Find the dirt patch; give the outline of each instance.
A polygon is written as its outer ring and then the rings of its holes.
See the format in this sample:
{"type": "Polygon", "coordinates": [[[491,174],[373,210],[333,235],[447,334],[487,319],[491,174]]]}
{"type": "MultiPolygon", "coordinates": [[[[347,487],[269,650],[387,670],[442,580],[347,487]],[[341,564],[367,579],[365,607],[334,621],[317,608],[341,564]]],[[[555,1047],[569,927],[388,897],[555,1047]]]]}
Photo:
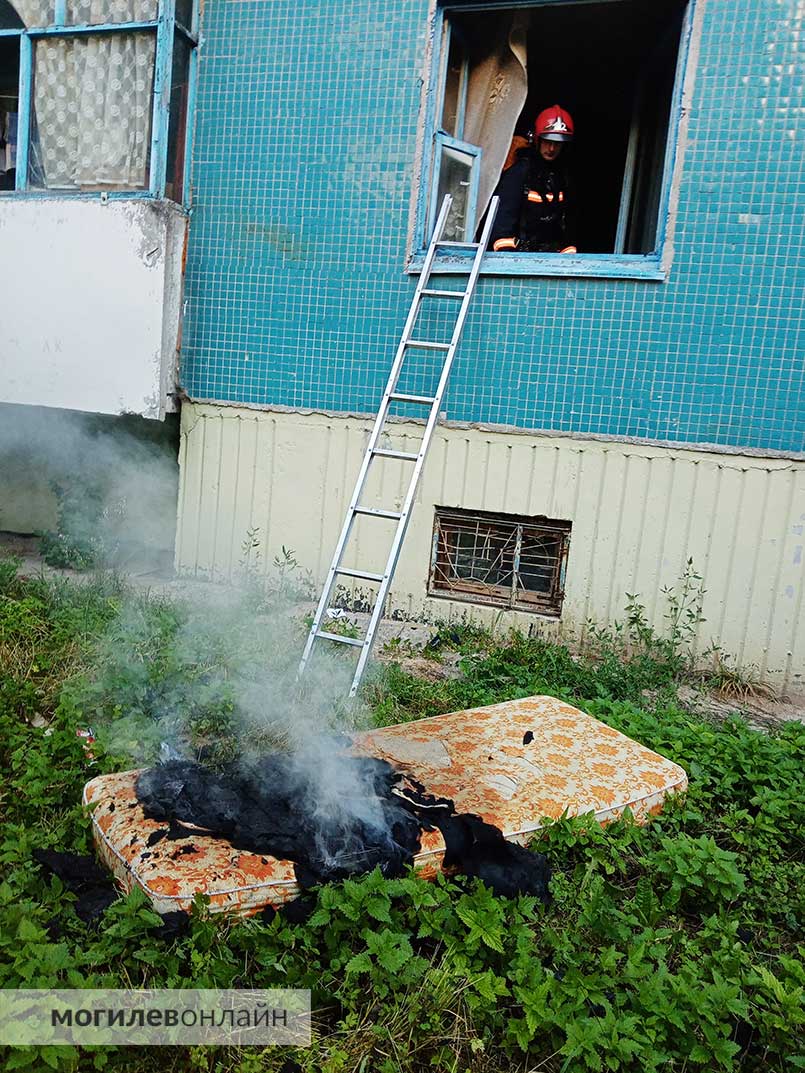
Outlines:
{"type": "MultiPolygon", "coordinates": [[[[425,681],[435,682],[461,677],[459,652],[441,649],[438,661],[423,655],[422,651],[433,636],[435,628],[432,623],[383,619],[378,627],[373,656],[381,663],[396,663],[405,671],[425,681]]],[[[682,685],[677,692],[680,702],[691,711],[709,714],[722,719],[737,713],[758,729],[767,729],[792,720],[805,721],[805,693],[780,697],[753,696],[731,698],[714,691],[709,692],[682,685]]],[[[155,570],[152,564],[132,564],[116,571],[135,587],[174,598],[191,597],[196,590],[208,600],[217,593],[225,603],[230,586],[192,578],[177,577],[166,563],[155,570]]],[[[46,566],[39,553],[39,539],[35,536],[0,532],[0,555],[15,556],[21,560],[19,574],[72,577],[79,581],[86,580],[92,574],[46,566]]],[[[343,620],[356,628],[357,635],[364,636],[370,615],[364,613],[347,613],[343,620]]],[[[313,614],[316,605],[310,601],[301,601],[297,609],[300,617],[313,614]]]]}
{"type": "Polygon", "coordinates": [[[383,663],[394,663],[399,665],[403,671],[428,682],[435,682],[462,677],[459,665],[461,657],[459,653],[447,652],[439,662],[420,655],[411,655],[405,656],[392,652],[382,652],[377,653],[377,659],[383,663]]]}
{"type": "Polygon", "coordinates": [[[678,697],[683,706],[698,713],[708,714],[722,719],[737,714],[746,719],[748,723],[758,729],[767,730],[789,721],[805,721],[805,697],[794,698],[786,697],[775,698],[761,696],[742,698],[731,698],[717,692],[702,691],[688,686],[681,686],[678,691],[678,697]]]}
{"type": "MultiPolygon", "coordinates": [[[[18,573],[22,576],[69,577],[81,582],[93,576],[93,570],[81,571],[65,567],[52,567],[45,562],[40,552],[40,539],[37,535],[19,534],[0,531],[0,556],[16,557],[21,561],[18,573]]],[[[171,552],[163,549],[157,552],[135,548],[117,558],[111,568],[135,587],[148,588],[161,585],[166,586],[174,578],[171,552]]]]}

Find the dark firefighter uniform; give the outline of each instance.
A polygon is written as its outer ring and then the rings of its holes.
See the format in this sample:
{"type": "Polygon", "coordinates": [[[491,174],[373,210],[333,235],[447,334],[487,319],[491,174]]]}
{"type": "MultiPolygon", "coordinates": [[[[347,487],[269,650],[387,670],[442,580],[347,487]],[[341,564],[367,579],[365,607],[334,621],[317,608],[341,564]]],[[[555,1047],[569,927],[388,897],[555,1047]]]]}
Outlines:
{"type": "Polygon", "coordinates": [[[575,252],[575,228],[573,191],[564,162],[561,158],[550,161],[543,159],[537,147],[530,147],[519,151],[513,164],[502,175],[496,191],[500,202],[490,241],[490,248],[497,251],[540,252],[575,252]]]}

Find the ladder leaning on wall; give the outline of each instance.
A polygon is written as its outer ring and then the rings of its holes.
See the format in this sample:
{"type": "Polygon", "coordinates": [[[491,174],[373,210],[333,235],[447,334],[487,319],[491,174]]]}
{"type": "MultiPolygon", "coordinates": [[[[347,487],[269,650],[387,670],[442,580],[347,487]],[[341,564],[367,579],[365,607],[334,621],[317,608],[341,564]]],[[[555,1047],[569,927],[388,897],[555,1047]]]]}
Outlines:
{"type": "Polygon", "coordinates": [[[453,198],[448,194],[444,199],[414,295],[333,557],[309,633],[299,668],[300,676],[308,665],[316,641],[323,640],[359,647],[361,651],[348,696],[354,698],[365,670],[392,581],[411,513],[418,484],[436,424],[449,377],[498,207],[498,197],[492,197],[479,243],[442,240],[453,198]],[[338,576],[378,583],[379,589],[364,638],[348,637],[321,629],[333,587],[338,576]],[[383,574],[343,566],[342,561],[355,519],[360,516],[390,519],[397,523],[383,574]],[[361,505],[361,499],[373,461],[385,458],[397,459],[413,465],[405,497],[398,512],[361,505]],[[380,443],[393,402],[421,405],[429,409],[425,430],[417,452],[406,452],[382,448],[380,443]],[[432,396],[401,393],[396,390],[409,351],[415,349],[443,353],[444,360],[436,391],[432,396]],[[449,343],[418,339],[413,335],[423,298],[460,304],[449,343]],[[428,286],[437,255],[442,249],[446,252],[474,251],[465,289],[460,290],[440,290],[428,286]]]}

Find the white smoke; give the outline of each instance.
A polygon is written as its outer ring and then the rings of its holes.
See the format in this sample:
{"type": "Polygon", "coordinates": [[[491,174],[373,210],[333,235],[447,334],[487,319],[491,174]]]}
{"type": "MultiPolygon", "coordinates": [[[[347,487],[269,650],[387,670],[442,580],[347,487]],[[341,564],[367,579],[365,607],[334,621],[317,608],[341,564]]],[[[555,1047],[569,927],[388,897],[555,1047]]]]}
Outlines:
{"type": "MultiPolygon", "coordinates": [[[[93,671],[70,687],[103,747],[122,766],[140,766],[179,756],[219,766],[236,760],[248,766],[257,756],[279,749],[290,753],[301,784],[308,786],[323,826],[343,825],[345,832],[357,821],[378,830],[386,824],[380,802],[368,786],[355,783],[354,769],[341,761],[351,733],[369,723],[370,711],[347,700],[356,654],[353,648],[320,644],[302,679],[297,678],[311,596],[303,582],[303,569],[289,577],[287,557],[280,577],[257,577],[248,564],[231,585],[173,581],[164,595],[130,588],[119,598],[119,613],[98,645],[93,671]]],[[[12,485],[21,473],[34,474],[41,485],[61,487],[62,522],[81,536],[97,539],[103,567],[112,566],[123,575],[165,565],[173,543],[178,479],[176,443],[139,420],[110,419],[42,408],[0,406],[0,486],[12,485]]],[[[0,526],[11,526],[0,514],[0,526]]],[[[269,557],[281,550],[268,548],[269,557]]]]}
{"type": "Polygon", "coordinates": [[[31,528],[54,530],[69,539],[90,545],[105,564],[123,567],[135,563],[139,570],[157,569],[170,561],[174,537],[178,486],[178,467],[175,419],[165,425],[130,416],[115,418],[46,408],[2,405],[0,409],[0,528],[23,533],[31,528]]]}
{"type": "Polygon", "coordinates": [[[125,766],[142,767],[166,759],[188,759],[232,771],[251,772],[261,756],[279,751],[289,755],[292,775],[305,799],[306,810],[320,825],[314,839],[316,856],[328,866],[338,857],[339,834],[346,846],[355,827],[377,832],[377,841],[392,840],[383,804],[368,780],[360,779],[346,757],[352,733],[372,723],[368,707],[347,700],[354,667],[354,651],[319,646],[301,679],[297,672],[305,638],[305,612],[311,604],[295,600],[284,578],[282,596],[258,587],[250,577],[240,585],[217,585],[206,582],[178,585],[179,596],[166,601],[152,595],[137,594],[123,607],[102,647],[98,676],[87,687],[95,705],[94,730],[101,744],[125,766]]]}

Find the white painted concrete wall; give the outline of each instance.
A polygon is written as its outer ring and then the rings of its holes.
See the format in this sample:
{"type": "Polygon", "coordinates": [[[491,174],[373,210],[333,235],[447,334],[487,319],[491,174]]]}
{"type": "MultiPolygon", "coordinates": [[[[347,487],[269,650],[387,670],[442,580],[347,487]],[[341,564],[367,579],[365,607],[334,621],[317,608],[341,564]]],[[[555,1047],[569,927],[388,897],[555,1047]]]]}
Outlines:
{"type": "Polygon", "coordinates": [[[0,310],[0,401],[110,414],[131,413],[158,419],[174,408],[181,295],[181,277],[186,218],[181,209],[169,202],[0,197],[0,310]]]}
{"type": "MultiPolygon", "coordinates": [[[[666,606],[661,587],[676,585],[691,556],[707,590],[697,644],[703,650],[714,639],[742,665],[755,665],[776,688],[805,691],[805,563],[805,461],[595,440],[584,440],[441,426],[435,434],[395,581],[391,603],[409,613],[445,618],[472,612],[489,619],[499,612],[426,596],[435,505],[547,516],[573,522],[561,624],[542,619],[546,629],[581,627],[590,617],[604,623],[623,617],[627,593],[638,594],[654,626],[662,627],[666,606]]],[[[185,403],[182,409],[177,565],[181,571],[212,579],[228,577],[243,557],[242,545],[250,531],[255,531],[266,570],[284,543],[321,583],[328,566],[371,427],[371,420],[185,403]]],[[[350,564],[377,571],[388,549],[388,533],[376,518],[356,522],[357,553],[350,564]]],[[[406,463],[383,459],[380,484],[367,495],[367,504],[395,510],[405,489],[406,463]]],[[[414,450],[422,428],[400,423],[387,444],[401,450],[414,450]]],[[[501,621],[527,627],[537,616],[505,611],[501,621]]]]}

